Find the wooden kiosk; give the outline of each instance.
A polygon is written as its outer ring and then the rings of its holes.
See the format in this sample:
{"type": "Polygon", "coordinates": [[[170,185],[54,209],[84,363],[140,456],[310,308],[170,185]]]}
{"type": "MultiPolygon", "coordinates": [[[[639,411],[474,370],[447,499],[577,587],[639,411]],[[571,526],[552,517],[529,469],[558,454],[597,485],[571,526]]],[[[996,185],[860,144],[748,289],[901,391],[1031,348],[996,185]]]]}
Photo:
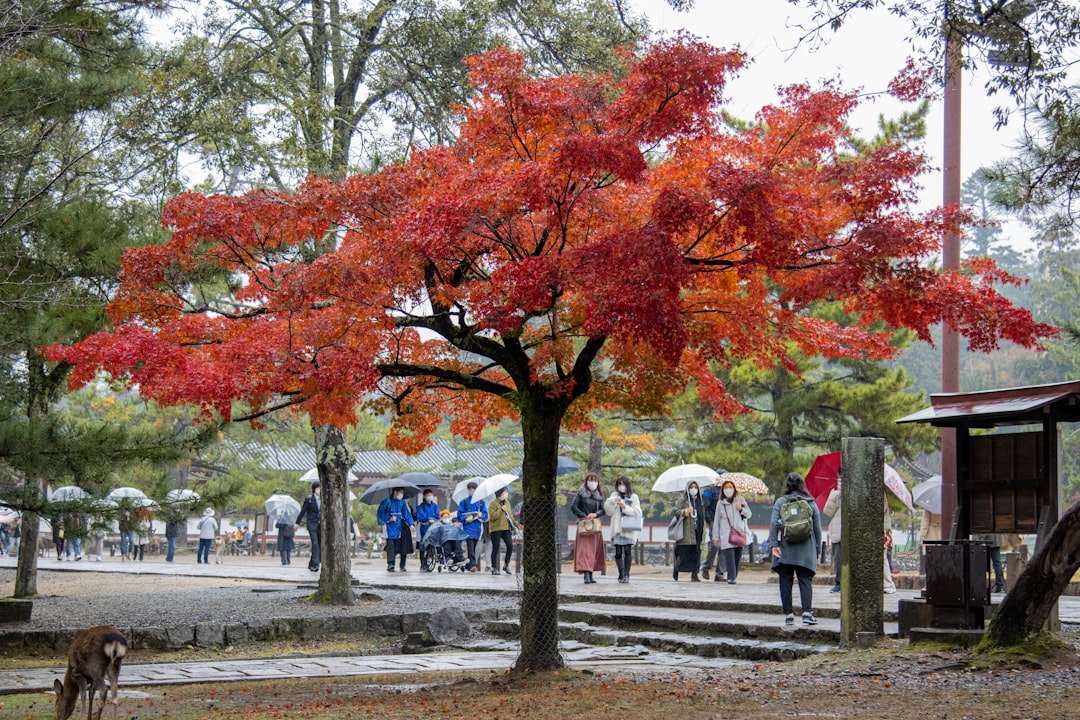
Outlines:
{"type": "Polygon", "coordinates": [[[1057,423],[1080,421],[1080,381],[967,393],[932,394],[930,407],[900,419],[896,422],[920,422],[956,430],[956,486],[943,485],[943,509],[953,508],[952,516],[944,518],[948,541],[927,545],[927,581],[926,604],[930,606],[929,621],[933,628],[982,628],[984,608],[989,605],[988,557],[966,538],[973,534],[996,533],[1037,534],[1036,547],[1059,517],[1058,444],[1057,423]],[[1010,431],[977,435],[979,430],[1008,427],[1010,431]]]}

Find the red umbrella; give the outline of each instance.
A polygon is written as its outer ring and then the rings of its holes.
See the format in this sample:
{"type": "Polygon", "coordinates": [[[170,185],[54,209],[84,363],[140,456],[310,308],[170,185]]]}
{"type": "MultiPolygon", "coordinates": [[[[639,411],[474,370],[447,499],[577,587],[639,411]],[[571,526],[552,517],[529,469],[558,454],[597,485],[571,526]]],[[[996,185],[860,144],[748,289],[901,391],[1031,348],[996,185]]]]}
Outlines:
{"type": "Polygon", "coordinates": [[[805,477],[805,482],[810,493],[814,497],[819,510],[823,507],[831,490],[837,487],[841,464],[841,452],[835,452],[818,456],[805,477]]]}

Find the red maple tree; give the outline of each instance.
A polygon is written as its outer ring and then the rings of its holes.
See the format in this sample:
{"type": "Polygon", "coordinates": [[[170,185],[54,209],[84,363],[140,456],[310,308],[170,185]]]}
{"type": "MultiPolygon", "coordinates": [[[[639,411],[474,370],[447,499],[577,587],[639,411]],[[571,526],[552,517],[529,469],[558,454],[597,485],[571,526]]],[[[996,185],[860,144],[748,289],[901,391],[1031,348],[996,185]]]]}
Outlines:
{"type": "Polygon", "coordinates": [[[857,151],[845,123],[856,97],[835,87],[792,86],[748,128],[731,128],[719,113],[725,80],[745,59],[685,37],[657,42],[640,58],[628,57],[625,76],[528,77],[519,56],[501,49],[470,60],[477,97],[467,109],[457,143],[414,151],[407,162],[338,183],[311,178],[292,195],[261,191],[238,197],[183,195],[167,205],[162,221],[174,231],[167,244],[129,250],[110,317],[117,328],[72,347],[52,349],[52,358],[77,364],[73,383],[86,382],[101,370],[125,377],[162,403],[197,402],[229,417],[233,401],[243,400],[256,414],[289,405],[308,411],[315,424],[347,425],[359,407],[393,411],[392,446],[417,450],[446,417],[455,432],[475,440],[484,426],[509,416],[520,420],[524,441],[523,484],[525,525],[521,669],[558,667],[557,586],[553,515],[559,428],[586,426],[591,410],[614,407],[656,413],[691,383],[720,416],[739,410],[712,372],[712,364],[750,358],[762,364],[783,363],[791,342],[804,353],[833,357],[888,358],[889,335],[872,329],[884,321],[928,339],[931,325],[944,320],[984,351],[1005,338],[1029,348],[1054,331],[1008,303],[994,287],[1013,280],[984,260],[944,274],[926,263],[939,252],[945,227],[967,219],[956,209],[915,213],[916,178],[927,169],[924,156],[899,142],[857,151]],[[807,315],[806,307],[821,299],[840,300],[859,320],[849,328],[807,315]]]}

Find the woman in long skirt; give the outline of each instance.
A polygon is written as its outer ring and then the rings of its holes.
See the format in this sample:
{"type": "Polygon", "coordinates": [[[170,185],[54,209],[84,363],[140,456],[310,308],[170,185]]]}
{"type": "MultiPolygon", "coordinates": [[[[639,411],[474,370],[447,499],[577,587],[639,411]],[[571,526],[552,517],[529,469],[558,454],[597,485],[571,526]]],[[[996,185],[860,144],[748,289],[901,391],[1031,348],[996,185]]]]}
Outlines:
{"type": "Polygon", "coordinates": [[[676,582],[680,572],[691,572],[691,582],[700,582],[698,574],[700,566],[700,544],[703,536],[704,514],[698,483],[692,481],[688,484],[685,494],[676,502],[675,517],[683,517],[683,537],[676,542],[673,578],[676,582]]]}
{"type": "Polygon", "coordinates": [[[585,584],[594,583],[593,572],[605,570],[605,552],[600,520],[605,515],[602,491],[599,474],[591,472],[586,475],[583,483],[571,503],[570,510],[578,520],[578,530],[575,541],[574,571],[583,574],[585,584]],[[595,525],[595,531],[591,531],[590,525],[595,525]]]}

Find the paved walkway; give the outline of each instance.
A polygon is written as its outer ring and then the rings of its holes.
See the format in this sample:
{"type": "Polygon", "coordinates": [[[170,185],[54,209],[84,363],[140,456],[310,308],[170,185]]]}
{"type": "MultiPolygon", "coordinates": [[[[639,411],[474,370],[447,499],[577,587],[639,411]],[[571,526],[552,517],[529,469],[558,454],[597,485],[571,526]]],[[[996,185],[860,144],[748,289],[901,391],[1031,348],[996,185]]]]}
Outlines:
{"type": "MultiPolygon", "coordinates": [[[[357,676],[458,670],[499,669],[509,667],[517,655],[513,650],[409,655],[231,660],[183,663],[124,664],[122,686],[135,686],[270,679],[289,677],[357,676]]],[[[775,608],[779,622],[778,587],[767,582],[768,572],[744,572],[738,584],[674,582],[665,569],[644,567],[626,584],[618,584],[614,577],[598,577],[598,583],[586,587],[575,574],[562,574],[559,593],[564,603],[580,603],[587,608],[590,600],[638,607],[638,612],[649,612],[645,606],[659,608],[669,603],[679,605],[722,602],[746,606],[745,620],[762,617],[760,607],[775,608]]],[[[268,557],[233,558],[225,565],[198,565],[191,562],[120,562],[108,557],[104,562],[59,562],[54,558],[41,558],[38,568],[52,571],[200,576],[314,584],[318,577],[303,566],[286,568],[268,557]]],[[[354,562],[352,574],[363,588],[387,588],[444,589],[519,592],[518,576],[493,576],[487,573],[387,573],[381,561],[360,559],[354,562]]],[[[645,651],[636,647],[592,647],[570,642],[563,645],[568,664],[586,667],[632,665],[658,667],[697,666],[715,668],[738,662],[645,651]]],[[[53,679],[63,676],[63,668],[0,671],[0,693],[33,692],[51,688],[53,679]]],[[[815,588],[815,607],[823,613],[822,627],[839,631],[839,597],[820,585],[815,588]]],[[[1080,597],[1063,597],[1059,606],[1062,622],[1080,625],[1080,597]]],[[[918,592],[901,590],[884,598],[886,612],[896,612],[898,599],[914,597],[918,592]]],[[[15,566],[14,558],[0,556],[0,568],[15,566]]],[[[705,617],[709,613],[688,607],[684,612],[705,617]]],[[[631,607],[607,607],[608,611],[633,612],[631,607]]]]}

